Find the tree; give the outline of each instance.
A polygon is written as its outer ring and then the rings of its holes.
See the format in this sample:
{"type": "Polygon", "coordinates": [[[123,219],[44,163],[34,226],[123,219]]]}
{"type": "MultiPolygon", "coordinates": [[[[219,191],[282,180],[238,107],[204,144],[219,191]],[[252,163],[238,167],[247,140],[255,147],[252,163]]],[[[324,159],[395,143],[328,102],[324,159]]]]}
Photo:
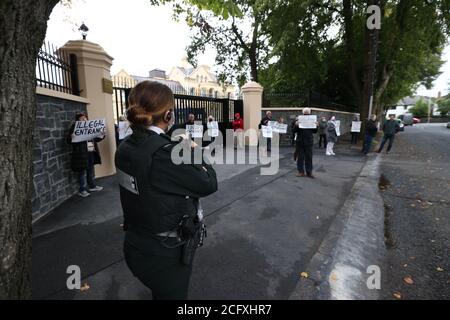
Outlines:
{"type": "Polygon", "coordinates": [[[249,76],[254,81],[259,81],[259,70],[267,64],[269,50],[267,38],[264,33],[264,23],[270,9],[270,0],[239,0],[234,2],[238,9],[236,12],[242,13],[230,17],[224,16],[218,16],[212,13],[195,10],[188,6],[179,11],[186,13],[186,20],[192,31],[191,44],[187,47],[188,59],[194,65],[198,64],[196,58],[199,53],[204,52],[207,47],[211,47],[215,49],[216,53],[216,65],[222,67],[219,71],[219,81],[226,83],[230,83],[236,80],[241,86],[248,80],[249,76]]]}
{"type": "MultiPolygon", "coordinates": [[[[20,299],[30,297],[31,292],[30,287],[31,230],[31,209],[32,151],[33,133],[36,112],[35,81],[36,57],[45,37],[48,18],[59,0],[0,0],[0,32],[1,36],[0,41],[0,94],[0,219],[0,259],[0,299],[20,299]]],[[[190,0],[189,2],[205,9],[210,8],[219,15],[228,15],[231,7],[236,10],[231,0],[190,0]]],[[[150,0],[152,4],[169,1],[160,1],[150,0]]]]}
{"type": "Polygon", "coordinates": [[[428,115],[429,108],[428,103],[421,98],[420,100],[416,102],[414,106],[408,110],[416,117],[420,117],[418,118],[425,117],[428,115]]]}
{"type": "Polygon", "coordinates": [[[385,105],[395,103],[401,98],[411,93],[421,84],[430,87],[432,82],[439,74],[439,69],[442,64],[441,55],[447,37],[450,33],[450,4],[448,0],[425,1],[421,0],[345,0],[341,1],[331,0],[278,0],[275,4],[267,22],[271,45],[278,62],[268,68],[269,73],[279,82],[293,87],[314,88],[329,92],[333,98],[342,104],[358,104],[362,119],[367,118],[369,109],[369,96],[373,93],[373,111],[379,114],[385,105]],[[368,29],[366,23],[369,16],[366,12],[367,7],[373,3],[381,8],[381,30],[368,29]]]}
{"type": "Polygon", "coordinates": [[[447,116],[450,114],[450,94],[445,97],[442,98],[437,101],[438,107],[438,109],[442,117],[447,116]]]}

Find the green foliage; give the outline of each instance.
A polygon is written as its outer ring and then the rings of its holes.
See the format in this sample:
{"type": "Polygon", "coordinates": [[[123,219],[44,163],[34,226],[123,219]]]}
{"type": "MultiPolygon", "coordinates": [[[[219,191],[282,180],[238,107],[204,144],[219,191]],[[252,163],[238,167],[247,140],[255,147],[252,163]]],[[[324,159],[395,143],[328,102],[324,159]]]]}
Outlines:
{"type": "Polygon", "coordinates": [[[438,107],[439,113],[440,111],[441,116],[448,116],[446,115],[450,114],[450,94],[446,97],[442,98],[437,101],[438,107]]]}
{"type": "Polygon", "coordinates": [[[416,117],[425,117],[428,115],[429,107],[427,102],[422,99],[418,100],[415,105],[410,110],[411,113],[416,117]]]}

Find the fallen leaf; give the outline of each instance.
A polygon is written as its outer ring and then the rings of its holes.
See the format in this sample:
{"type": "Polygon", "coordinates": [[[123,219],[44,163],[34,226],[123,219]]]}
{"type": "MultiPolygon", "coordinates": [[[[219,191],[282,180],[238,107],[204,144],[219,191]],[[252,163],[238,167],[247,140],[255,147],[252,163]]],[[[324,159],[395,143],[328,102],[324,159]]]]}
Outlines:
{"type": "Polygon", "coordinates": [[[394,292],[393,295],[396,299],[402,299],[402,296],[400,292],[394,292]]]}
{"type": "Polygon", "coordinates": [[[338,280],[338,278],[336,274],[334,273],[333,272],[330,276],[330,280],[334,282],[338,280]]]}
{"type": "Polygon", "coordinates": [[[406,284],[410,285],[414,284],[414,283],[413,279],[409,276],[405,277],[404,276],[403,280],[406,284]]]}
{"type": "Polygon", "coordinates": [[[405,269],[408,265],[409,264],[404,264],[403,266],[405,269]]]}
{"type": "Polygon", "coordinates": [[[410,204],[410,207],[416,207],[416,205],[414,204],[410,204]]]}
{"type": "Polygon", "coordinates": [[[316,219],[319,220],[319,216],[317,216],[316,219]]]}
{"type": "Polygon", "coordinates": [[[307,272],[303,272],[299,275],[304,278],[308,278],[308,273],[307,272]]]}
{"type": "Polygon", "coordinates": [[[439,272],[443,272],[445,270],[443,268],[439,267],[438,266],[436,270],[439,272]]]}
{"type": "Polygon", "coordinates": [[[90,287],[86,282],[80,289],[81,293],[82,292],[86,291],[90,289],[90,287]]]}

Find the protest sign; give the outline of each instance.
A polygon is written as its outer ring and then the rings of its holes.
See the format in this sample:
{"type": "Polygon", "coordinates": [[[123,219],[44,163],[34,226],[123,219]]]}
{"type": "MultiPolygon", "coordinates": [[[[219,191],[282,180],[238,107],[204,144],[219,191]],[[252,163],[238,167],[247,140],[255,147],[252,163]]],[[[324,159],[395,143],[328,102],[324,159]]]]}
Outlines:
{"type": "Polygon", "coordinates": [[[123,140],[124,139],[128,136],[132,134],[133,132],[128,121],[120,121],[119,124],[119,140],[123,140]]]}
{"type": "Polygon", "coordinates": [[[218,137],[219,135],[219,126],[217,121],[207,122],[208,131],[208,135],[211,137],[218,137]]]}
{"type": "Polygon", "coordinates": [[[268,121],[268,124],[267,125],[273,128],[277,123],[277,121],[268,121]]]}
{"type": "Polygon", "coordinates": [[[361,121],[352,121],[351,133],[352,132],[358,132],[358,134],[361,130],[361,121]]]}
{"type": "Polygon", "coordinates": [[[287,124],[279,123],[277,121],[273,127],[273,132],[282,133],[280,134],[285,134],[287,133],[287,129],[288,125],[287,124]]]}
{"type": "Polygon", "coordinates": [[[97,120],[78,121],[76,122],[73,134],[72,141],[74,143],[89,141],[95,138],[103,137],[105,133],[105,128],[106,124],[105,119],[95,119],[97,120]]]}
{"type": "Polygon", "coordinates": [[[186,125],[186,134],[190,135],[193,138],[203,138],[203,127],[204,126],[195,124],[193,125],[186,125]]]}
{"type": "Polygon", "coordinates": [[[272,127],[268,126],[261,126],[262,130],[263,137],[266,138],[272,138],[273,136],[273,132],[272,127]]]}
{"type": "Polygon", "coordinates": [[[336,132],[336,135],[339,137],[341,135],[340,128],[340,120],[336,120],[336,130],[335,128],[336,132]]]}
{"type": "Polygon", "coordinates": [[[316,129],[317,127],[317,123],[316,125],[317,119],[317,115],[302,115],[298,117],[299,124],[299,128],[304,129],[316,129]]]}

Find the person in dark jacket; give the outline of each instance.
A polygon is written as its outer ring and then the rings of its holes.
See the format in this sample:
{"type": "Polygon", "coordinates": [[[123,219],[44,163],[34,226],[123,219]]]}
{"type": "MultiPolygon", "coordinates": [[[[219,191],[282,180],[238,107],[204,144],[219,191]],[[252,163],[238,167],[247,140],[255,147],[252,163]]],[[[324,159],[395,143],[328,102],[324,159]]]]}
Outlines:
{"type": "MultiPolygon", "coordinates": [[[[298,171],[297,176],[301,177],[305,176],[305,170],[307,176],[311,178],[315,178],[312,173],[313,169],[313,152],[314,138],[313,134],[318,133],[318,128],[312,129],[300,129],[297,123],[294,131],[297,135],[295,156],[297,159],[297,167],[298,171]]],[[[311,112],[309,108],[303,108],[303,115],[310,115],[311,112]]],[[[317,121],[315,125],[318,125],[317,121]]]]}
{"type": "Polygon", "coordinates": [[[378,131],[377,125],[376,122],[376,115],[371,115],[370,119],[366,122],[366,123],[363,148],[362,152],[366,155],[369,153],[372,145],[372,142],[376,135],[378,131]]]}
{"type": "MultiPolygon", "coordinates": [[[[268,126],[270,120],[271,122],[272,116],[272,115],[271,111],[267,111],[266,114],[266,115],[261,121],[258,127],[260,128],[258,129],[262,129],[262,126],[268,126]]],[[[270,153],[271,151],[271,138],[266,138],[267,140],[267,152],[270,153]]]]}
{"type": "Polygon", "coordinates": [[[397,121],[395,119],[395,115],[389,115],[389,120],[385,121],[382,127],[383,131],[383,137],[382,142],[378,151],[380,154],[383,149],[386,142],[389,141],[389,144],[386,152],[388,155],[393,145],[395,135],[399,130],[399,125],[397,121]]]}
{"type": "MultiPolygon", "coordinates": [[[[88,141],[73,143],[72,141],[75,124],[74,122],[69,129],[69,133],[67,138],[67,142],[72,145],[71,164],[72,170],[76,172],[78,176],[79,188],[79,196],[83,197],[87,197],[91,194],[89,193],[103,190],[103,187],[96,185],[94,180],[95,176],[94,166],[101,163],[101,157],[97,143],[103,140],[105,136],[88,141]]],[[[83,113],[77,113],[75,119],[77,121],[87,121],[88,117],[83,113]]]]}
{"type": "MultiPolygon", "coordinates": [[[[190,163],[175,164],[171,157],[173,149],[179,147],[180,143],[189,143],[191,140],[171,141],[171,137],[166,134],[173,115],[174,97],[169,87],[157,82],[145,81],[133,88],[130,94],[127,116],[134,133],[121,143],[116,153],[115,160],[120,188],[120,197],[124,215],[124,228],[125,232],[124,249],[125,261],[134,276],[151,290],[153,298],[158,300],[167,299],[183,300],[187,298],[192,265],[183,259],[188,248],[186,243],[191,237],[188,232],[181,232],[180,225],[182,221],[191,221],[193,226],[201,221],[201,210],[199,198],[204,197],[217,191],[217,178],[213,167],[203,162],[197,165],[194,160],[190,163]]],[[[199,148],[192,142],[192,148],[199,148]]],[[[192,161],[195,153],[191,151],[192,161]]],[[[181,153],[186,149],[180,148],[181,153]]]]}
{"type": "Polygon", "coordinates": [[[321,119],[319,122],[318,130],[319,136],[319,147],[320,149],[323,141],[324,148],[327,148],[327,122],[326,117],[321,117],[321,119]]]}

